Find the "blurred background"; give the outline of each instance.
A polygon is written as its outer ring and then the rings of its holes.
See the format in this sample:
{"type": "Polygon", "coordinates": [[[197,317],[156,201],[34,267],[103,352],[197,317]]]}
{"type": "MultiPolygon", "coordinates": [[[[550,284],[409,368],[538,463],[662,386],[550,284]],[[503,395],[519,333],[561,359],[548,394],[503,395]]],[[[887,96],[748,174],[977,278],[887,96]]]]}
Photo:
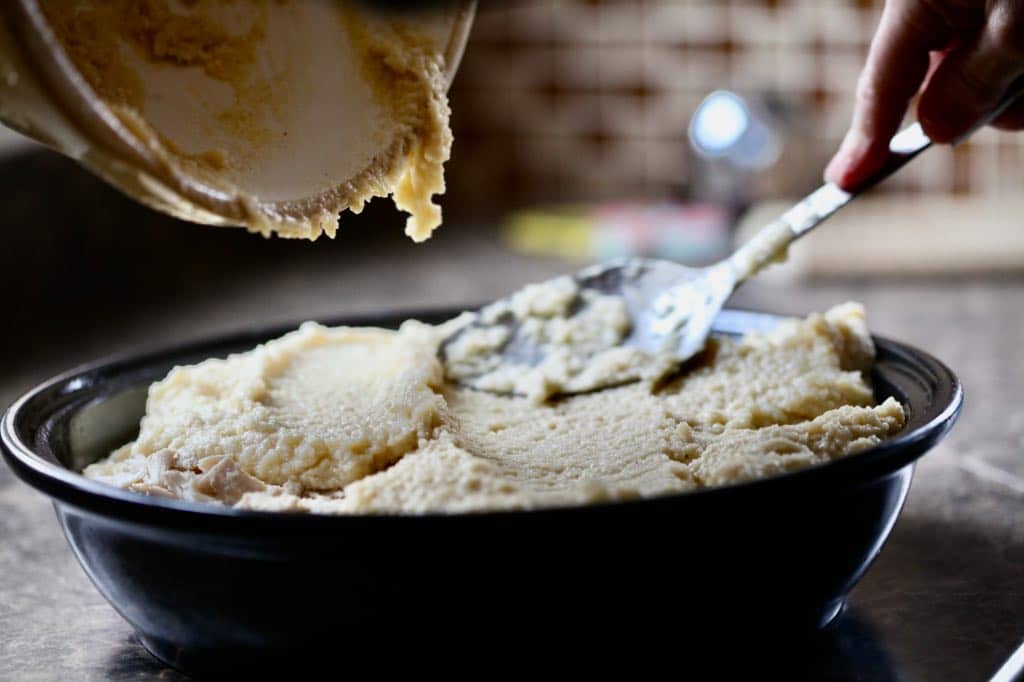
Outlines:
{"type": "MultiPolygon", "coordinates": [[[[646,254],[700,264],[721,255],[792,200],[814,189],[849,120],[854,87],[882,2],[862,0],[484,0],[451,95],[456,146],[447,168],[446,223],[427,244],[413,245],[402,233],[404,218],[385,200],[375,200],[361,216],[344,215],[338,238],[314,243],[264,239],[241,231],[185,224],[139,206],[66,159],[0,129],[0,275],[5,295],[0,347],[0,404],[45,378],[84,361],[241,328],[374,312],[471,305],[610,255],[646,254]]],[[[945,444],[922,462],[906,512],[881,558],[854,595],[854,610],[871,625],[897,670],[890,679],[980,679],[1002,661],[1024,633],[1024,596],[1019,578],[1024,561],[1024,369],[1019,355],[1024,342],[1024,136],[985,130],[957,149],[935,148],[794,247],[789,263],[773,268],[736,294],[737,306],[804,315],[849,299],[865,302],[873,330],[919,345],[949,363],[963,378],[968,398],[962,423],[945,444]]],[[[115,636],[122,625],[68,562],[66,574],[80,581],[115,636]]],[[[15,504],[45,506],[25,490],[15,504]]]]}
{"type": "MultiPolygon", "coordinates": [[[[745,97],[770,100],[785,143],[777,163],[752,192],[756,198],[767,198],[781,191],[802,190],[812,184],[848,126],[854,89],[883,2],[867,0],[637,0],[627,1],[537,0],[496,4],[480,13],[453,95],[459,144],[476,152],[475,164],[452,164],[453,188],[471,190],[479,201],[517,203],[575,198],[602,199],[639,196],[686,197],[699,187],[704,166],[688,154],[688,124],[701,101],[714,90],[729,89],[745,97]]],[[[987,130],[956,151],[931,151],[927,163],[913,164],[885,187],[891,191],[979,194],[1014,192],[1021,188],[1024,143],[1014,136],[987,130]]]]}
{"type": "MultiPolygon", "coordinates": [[[[726,233],[746,210],[761,205],[746,221],[763,222],[782,206],[771,200],[803,195],[818,182],[821,170],[845,133],[852,110],[854,87],[883,3],[851,0],[622,1],[547,0],[513,3],[481,13],[453,95],[457,137],[463,150],[470,149],[475,162],[451,164],[451,202],[466,208],[503,211],[568,201],[613,202],[587,208],[598,213],[586,249],[610,256],[621,250],[653,250],[685,260],[698,260],[721,243],[714,211],[651,216],[650,202],[712,202],[725,210],[726,233]]],[[[885,184],[883,191],[896,196],[869,207],[794,254],[802,273],[849,273],[1018,268],[1024,265],[1024,252],[1004,250],[1016,223],[1006,224],[1024,177],[1024,138],[987,129],[959,149],[936,149],[885,184]],[[873,248],[882,239],[897,239],[890,249],[873,248]],[[930,235],[924,254],[919,249],[923,232],[930,235]]],[[[517,222],[518,244],[545,250],[560,246],[539,221],[545,213],[517,222]]]]}

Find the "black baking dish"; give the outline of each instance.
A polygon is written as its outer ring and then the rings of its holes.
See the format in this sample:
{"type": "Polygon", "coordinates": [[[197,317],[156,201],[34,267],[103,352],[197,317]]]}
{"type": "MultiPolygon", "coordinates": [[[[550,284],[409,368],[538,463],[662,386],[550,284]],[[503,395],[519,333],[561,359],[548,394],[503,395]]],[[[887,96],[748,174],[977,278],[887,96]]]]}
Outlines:
{"type": "MultiPolygon", "coordinates": [[[[189,672],[337,666],[345,652],[366,654],[382,644],[443,642],[453,647],[501,633],[522,647],[585,632],[600,633],[605,640],[637,634],[668,616],[673,629],[659,632],[684,650],[695,634],[728,633],[739,642],[825,627],[883,546],[906,497],[916,459],[945,436],[961,410],[962,389],[953,372],[928,354],[889,340],[877,338],[878,357],[872,375],[877,399],[894,396],[908,409],[906,429],[875,448],[829,464],[765,480],[656,499],[535,511],[412,516],[327,516],[251,512],[144,496],[87,480],[75,471],[133,437],[144,409],[145,389],[172,367],[251,348],[292,328],[280,326],[91,365],[50,379],[15,402],[1,421],[3,454],[19,478],[50,496],[72,550],[98,589],[136,631],[147,649],[169,664],[189,672]]],[[[783,317],[732,310],[723,312],[715,326],[721,334],[770,329],[783,317]]],[[[327,320],[328,324],[369,324],[391,328],[410,316],[434,323],[455,313],[443,312],[327,320]]]]}

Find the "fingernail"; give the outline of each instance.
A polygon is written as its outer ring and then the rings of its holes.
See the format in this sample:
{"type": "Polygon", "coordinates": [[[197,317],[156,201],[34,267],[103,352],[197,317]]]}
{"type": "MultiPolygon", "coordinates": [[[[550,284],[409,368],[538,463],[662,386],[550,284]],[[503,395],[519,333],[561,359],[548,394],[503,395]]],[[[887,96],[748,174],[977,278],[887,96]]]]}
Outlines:
{"type": "Polygon", "coordinates": [[[860,130],[852,127],[843,139],[839,149],[827,166],[825,173],[826,179],[841,184],[844,177],[848,176],[856,165],[862,162],[870,147],[870,139],[860,130]]]}

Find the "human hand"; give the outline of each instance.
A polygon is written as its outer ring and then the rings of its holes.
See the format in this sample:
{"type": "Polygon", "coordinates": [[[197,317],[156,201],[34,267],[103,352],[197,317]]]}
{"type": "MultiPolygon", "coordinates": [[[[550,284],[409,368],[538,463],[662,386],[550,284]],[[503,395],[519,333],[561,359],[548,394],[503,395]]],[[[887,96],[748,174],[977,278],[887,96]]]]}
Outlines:
{"type": "MultiPolygon", "coordinates": [[[[857,185],[879,168],[887,158],[889,141],[897,131],[914,95],[919,94],[917,117],[931,139],[939,143],[953,142],[995,107],[1009,86],[1024,73],[1024,0],[887,0],[863,73],[858,82],[856,103],[851,127],[840,148],[825,171],[826,178],[847,189],[857,185]]],[[[1024,129],[1024,102],[1017,102],[995,119],[992,125],[1006,129],[1024,129]]]]}

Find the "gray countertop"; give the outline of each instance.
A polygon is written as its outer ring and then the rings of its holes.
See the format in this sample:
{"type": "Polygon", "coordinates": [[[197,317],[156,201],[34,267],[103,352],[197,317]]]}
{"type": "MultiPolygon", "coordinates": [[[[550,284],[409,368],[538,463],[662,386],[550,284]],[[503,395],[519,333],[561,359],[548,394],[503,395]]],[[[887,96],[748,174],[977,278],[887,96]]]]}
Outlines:
{"type": "MultiPolygon", "coordinates": [[[[920,462],[906,508],[881,556],[852,595],[846,619],[884,655],[891,680],[978,680],[992,674],[1024,639],[1024,327],[1024,278],[979,279],[815,282],[801,285],[747,286],[736,298],[735,305],[802,315],[851,298],[866,304],[874,331],[917,345],[945,360],[962,378],[968,399],[960,422],[949,438],[920,462]]],[[[92,265],[81,265],[59,285],[49,279],[63,277],[53,265],[40,277],[37,264],[9,276],[7,291],[23,304],[10,312],[15,321],[4,342],[0,399],[5,405],[30,386],[56,372],[103,355],[272,322],[388,309],[450,305],[485,299],[566,269],[561,263],[510,255],[485,230],[443,230],[433,242],[417,248],[391,236],[378,243],[358,231],[349,244],[282,246],[225,232],[158,223],[106,193],[118,221],[138,216],[137,229],[168,236],[182,231],[191,257],[148,269],[127,273],[123,254],[92,265]],[[97,284],[101,270],[110,281],[97,284]]],[[[16,480],[5,466],[0,468],[0,678],[23,680],[181,679],[148,657],[134,639],[131,630],[93,588],[68,549],[46,498],[16,480]]],[[[116,252],[101,241],[77,247],[80,255],[116,252]]],[[[55,232],[78,219],[77,211],[69,208],[55,232]]],[[[398,220],[392,214],[379,229],[398,232],[398,220]]],[[[128,239],[126,230],[108,237],[114,245],[128,239]]],[[[102,191],[97,184],[85,181],[85,192],[102,191]]],[[[835,671],[836,678],[857,677],[858,673],[835,671]]],[[[37,206],[19,207],[21,217],[37,206]]]]}

